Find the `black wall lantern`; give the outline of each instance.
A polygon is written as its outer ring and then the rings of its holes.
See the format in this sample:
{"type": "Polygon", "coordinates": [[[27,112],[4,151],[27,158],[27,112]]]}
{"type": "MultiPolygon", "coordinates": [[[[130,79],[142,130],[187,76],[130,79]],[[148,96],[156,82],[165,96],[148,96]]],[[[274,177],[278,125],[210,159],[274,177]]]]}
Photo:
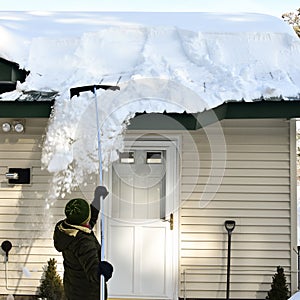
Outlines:
{"type": "Polygon", "coordinates": [[[12,247],[12,243],[10,241],[6,240],[7,241],[2,242],[1,247],[3,251],[4,251],[6,255],[6,260],[5,260],[7,263],[8,259],[8,254],[12,247]]]}
{"type": "Polygon", "coordinates": [[[234,220],[226,220],[224,224],[228,234],[228,247],[227,266],[227,276],[226,295],[226,300],[229,300],[230,286],[230,268],[231,250],[231,236],[236,224],[234,220]]]}
{"type": "Polygon", "coordinates": [[[31,175],[30,174],[30,168],[9,168],[8,172],[5,175],[8,180],[8,183],[11,184],[30,184],[31,175]]]}

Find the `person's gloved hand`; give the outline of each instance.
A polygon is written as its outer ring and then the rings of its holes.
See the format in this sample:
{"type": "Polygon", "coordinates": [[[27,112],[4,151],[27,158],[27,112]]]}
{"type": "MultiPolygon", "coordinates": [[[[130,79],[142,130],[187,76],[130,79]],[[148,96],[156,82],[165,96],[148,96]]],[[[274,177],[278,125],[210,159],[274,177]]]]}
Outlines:
{"type": "Polygon", "coordinates": [[[102,195],[103,199],[105,199],[109,193],[106,188],[105,186],[97,186],[94,193],[94,198],[91,204],[98,210],[100,209],[100,198],[102,195]]]}
{"type": "Polygon", "coordinates": [[[104,276],[106,282],[112,277],[113,269],[113,267],[109,262],[105,261],[100,261],[98,266],[98,270],[99,276],[102,275],[104,276]]]}
{"type": "Polygon", "coordinates": [[[99,199],[100,199],[101,195],[103,198],[104,199],[105,199],[109,193],[106,188],[105,186],[97,186],[94,193],[94,198],[99,199]]]}

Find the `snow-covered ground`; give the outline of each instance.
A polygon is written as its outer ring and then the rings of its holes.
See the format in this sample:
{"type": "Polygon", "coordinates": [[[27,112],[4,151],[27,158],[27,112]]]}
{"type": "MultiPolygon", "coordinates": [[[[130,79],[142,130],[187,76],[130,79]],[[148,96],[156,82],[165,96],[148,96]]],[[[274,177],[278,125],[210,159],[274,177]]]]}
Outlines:
{"type": "Polygon", "coordinates": [[[300,292],[299,291],[297,292],[291,296],[288,300],[300,300],[300,292]]]}
{"type": "Polygon", "coordinates": [[[242,100],[251,101],[259,97],[297,96],[300,92],[300,41],[290,26],[276,17],[260,14],[169,13],[98,13],[0,12],[0,57],[17,62],[23,68],[30,70],[30,74],[23,84],[18,83],[16,91],[1,95],[2,101],[16,99],[22,95],[23,91],[36,90],[59,92],[43,146],[42,164],[54,174],[52,198],[70,191],[77,185],[83,183],[87,174],[97,172],[98,166],[97,157],[96,120],[94,94],[90,92],[83,93],[78,97],[69,98],[70,88],[79,86],[95,84],[119,84],[120,91],[97,91],[98,111],[104,167],[117,158],[117,150],[123,147],[123,134],[130,119],[136,112],[184,112],[196,112],[215,107],[227,100],[242,100]]]}

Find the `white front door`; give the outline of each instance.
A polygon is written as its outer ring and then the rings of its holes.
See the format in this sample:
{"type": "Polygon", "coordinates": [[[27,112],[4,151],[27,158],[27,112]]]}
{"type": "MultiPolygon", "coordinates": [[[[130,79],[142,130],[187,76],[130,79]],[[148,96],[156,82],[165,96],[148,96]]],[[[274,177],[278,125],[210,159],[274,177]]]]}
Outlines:
{"type": "Polygon", "coordinates": [[[107,223],[107,258],[114,266],[113,278],[109,282],[109,297],[116,298],[173,299],[177,292],[177,238],[177,226],[176,219],[177,215],[176,204],[176,150],[171,142],[158,143],[140,142],[120,153],[120,160],[114,163],[112,167],[112,182],[110,202],[110,213],[107,223]]]}

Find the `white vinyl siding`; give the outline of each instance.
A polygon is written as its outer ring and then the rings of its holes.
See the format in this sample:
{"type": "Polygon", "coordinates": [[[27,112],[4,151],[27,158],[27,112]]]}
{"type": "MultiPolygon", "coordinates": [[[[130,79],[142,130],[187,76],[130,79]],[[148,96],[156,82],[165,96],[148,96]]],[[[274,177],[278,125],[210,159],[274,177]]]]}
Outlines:
{"type": "MultiPolygon", "coordinates": [[[[291,248],[298,245],[291,245],[291,216],[289,122],[285,120],[263,119],[259,120],[223,120],[221,124],[226,142],[226,167],[223,177],[221,171],[224,164],[223,153],[215,146],[214,161],[215,175],[220,177],[215,186],[210,184],[211,195],[212,199],[202,208],[199,204],[199,200],[206,187],[207,178],[212,171],[211,167],[212,163],[209,143],[212,139],[213,126],[207,138],[205,129],[184,134],[182,145],[182,175],[181,194],[182,204],[180,212],[180,265],[181,269],[180,296],[190,298],[225,298],[226,290],[227,252],[227,233],[224,226],[224,221],[232,219],[236,221],[236,228],[232,234],[231,255],[231,274],[230,297],[238,299],[264,299],[269,291],[272,278],[278,265],[284,267],[288,282],[291,282],[291,271],[295,271],[296,267],[291,265],[291,248]]],[[[221,143],[219,149],[224,149],[221,143]]]]}
{"type": "MultiPolygon", "coordinates": [[[[46,129],[48,119],[38,119],[26,119],[25,132],[20,134],[10,133],[0,133],[0,176],[1,180],[0,191],[0,245],[4,240],[9,240],[13,245],[9,255],[8,265],[4,263],[4,253],[1,249],[2,262],[0,265],[0,294],[35,294],[40,284],[40,280],[47,262],[51,258],[55,258],[58,262],[58,270],[62,276],[62,256],[54,249],[52,237],[55,222],[63,217],[64,206],[66,200],[62,199],[58,199],[53,207],[46,209],[45,200],[48,193],[50,176],[46,171],[41,169],[41,151],[42,139],[46,129]],[[9,185],[4,173],[8,172],[8,168],[31,168],[31,184],[15,185],[9,185]],[[5,264],[7,268],[7,274],[5,271],[5,264]]],[[[1,124],[7,119],[1,119],[1,124]]]]}
{"type": "MultiPolygon", "coordinates": [[[[295,207],[291,193],[290,123],[285,120],[267,119],[257,120],[225,120],[221,122],[226,143],[225,148],[219,136],[219,129],[214,129],[214,125],[209,126],[209,131],[201,129],[194,132],[176,132],[182,135],[182,148],[180,152],[181,205],[179,209],[180,219],[179,263],[180,267],[179,288],[179,296],[190,298],[225,298],[226,287],[227,235],[224,226],[225,220],[232,219],[236,221],[236,227],[232,235],[231,268],[231,288],[230,297],[238,299],[264,299],[270,287],[272,278],[278,265],[284,267],[289,285],[295,280],[297,267],[295,261],[296,254],[293,248],[297,246],[293,241],[291,228],[296,224],[296,210],[292,211],[290,207],[295,207]],[[203,195],[204,190],[213,198],[200,208],[199,200],[203,195]],[[214,145],[213,161],[210,144],[211,140],[214,145]],[[210,176],[214,179],[206,186],[210,176]],[[226,153],[226,159],[224,165],[224,148],[226,153]],[[209,132],[209,141],[205,132],[209,132]]],[[[9,254],[8,271],[8,291],[6,287],[5,263],[0,263],[0,294],[34,294],[40,283],[41,276],[49,258],[57,258],[60,275],[63,270],[61,254],[54,249],[52,238],[54,223],[63,217],[63,210],[67,199],[58,199],[49,210],[45,210],[45,198],[48,194],[50,175],[41,168],[41,145],[48,119],[26,119],[26,130],[24,134],[0,134],[0,244],[5,240],[11,240],[13,247],[9,254]],[[31,185],[8,185],[5,175],[9,167],[32,168],[31,185]],[[30,271],[30,277],[26,277],[23,266],[30,271]]],[[[92,193],[93,188],[87,185],[85,193],[92,193]]],[[[70,196],[82,197],[82,192],[78,191],[70,196]]]]}

